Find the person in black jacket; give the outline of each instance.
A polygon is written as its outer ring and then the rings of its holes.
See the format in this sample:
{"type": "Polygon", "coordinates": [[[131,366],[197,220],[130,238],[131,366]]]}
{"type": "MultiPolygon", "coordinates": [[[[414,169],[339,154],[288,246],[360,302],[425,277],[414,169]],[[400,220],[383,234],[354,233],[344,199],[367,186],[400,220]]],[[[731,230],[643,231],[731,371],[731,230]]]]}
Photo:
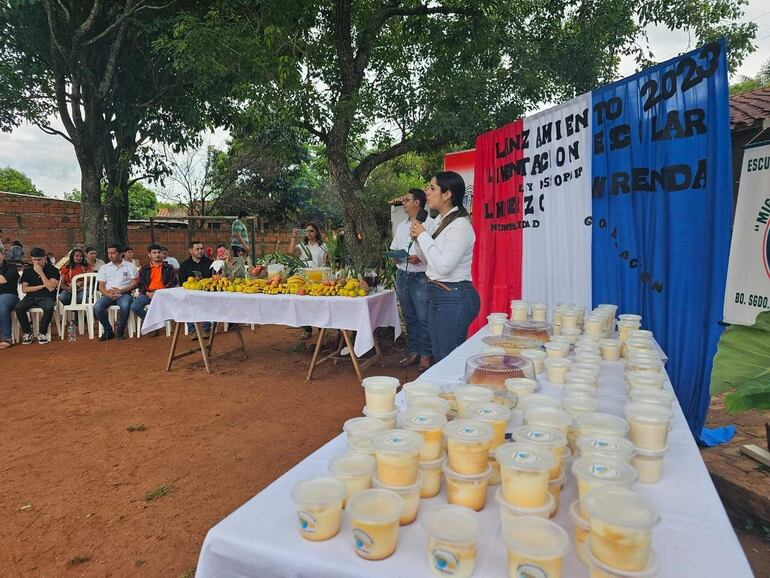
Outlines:
{"type": "Polygon", "coordinates": [[[11,346],[12,320],[11,314],[19,300],[18,297],[18,282],[19,276],[15,265],[5,260],[4,254],[0,250],[0,349],[5,349],[11,346]]]}
{"type": "Polygon", "coordinates": [[[143,320],[146,315],[145,307],[149,305],[156,291],[177,286],[177,276],[173,266],[163,261],[161,245],[153,244],[148,247],[149,263],[140,268],[138,275],[138,290],[140,295],[135,298],[131,306],[131,311],[143,320]]]}
{"type": "MultiPolygon", "coordinates": [[[[204,254],[204,248],[202,242],[198,241],[191,241],[188,246],[189,258],[185,260],[181,263],[178,273],[181,283],[187,282],[191,278],[198,280],[204,278],[210,278],[212,274],[211,265],[213,261],[204,254]]],[[[203,322],[203,328],[204,338],[211,331],[211,322],[203,322]]],[[[198,339],[194,332],[194,327],[193,323],[187,323],[188,331],[192,336],[192,339],[198,339]]]]}
{"type": "Polygon", "coordinates": [[[31,344],[35,336],[39,344],[49,343],[47,335],[49,325],[53,317],[56,304],[56,297],[60,276],[59,270],[49,262],[45,252],[42,248],[34,247],[30,253],[33,265],[24,269],[21,277],[22,291],[26,296],[15,306],[15,312],[23,332],[22,345],[31,344]],[[38,335],[34,336],[28,315],[28,311],[33,308],[40,308],[44,311],[40,322],[38,335]]]}

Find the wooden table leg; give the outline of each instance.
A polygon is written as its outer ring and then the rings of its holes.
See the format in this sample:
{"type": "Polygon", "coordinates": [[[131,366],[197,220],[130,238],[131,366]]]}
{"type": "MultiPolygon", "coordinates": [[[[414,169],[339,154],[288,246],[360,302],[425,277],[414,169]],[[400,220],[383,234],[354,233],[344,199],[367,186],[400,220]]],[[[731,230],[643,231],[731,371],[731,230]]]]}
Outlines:
{"type": "Polygon", "coordinates": [[[353,366],[358,378],[359,382],[362,381],[362,376],[357,357],[354,352],[353,347],[349,334],[347,330],[341,330],[346,343],[353,366]]]}
{"type": "Polygon", "coordinates": [[[310,366],[306,378],[306,382],[311,381],[313,372],[322,346],[323,338],[326,330],[322,327],[319,331],[319,335],[314,352],[310,366]]]}
{"type": "Polygon", "coordinates": [[[380,367],[384,368],[385,367],[384,358],[377,339],[376,336],[373,336],[374,340],[374,345],[376,353],[377,358],[378,356],[380,367]]]}
{"type": "Polygon", "coordinates": [[[208,356],[209,356],[209,351],[207,346],[204,342],[199,322],[195,322],[193,323],[197,338],[199,344],[205,367],[207,374],[211,373],[208,356]]]}
{"type": "Polygon", "coordinates": [[[236,330],[237,336],[239,340],[242,354],[242,359],[244,360],[248,358],[248,356],[244,340],[242,336],[241,329],[240,325],[236,325],[236,330]]]}
{"type": "Polygon", "coordinates": [[[166,368],[166,371],[170,371],[171,366],[174,359],[174,356],[178,341],[180,332],[180,323],[175,321],[175,328],[173,334],[169,355],[166,368]]]}

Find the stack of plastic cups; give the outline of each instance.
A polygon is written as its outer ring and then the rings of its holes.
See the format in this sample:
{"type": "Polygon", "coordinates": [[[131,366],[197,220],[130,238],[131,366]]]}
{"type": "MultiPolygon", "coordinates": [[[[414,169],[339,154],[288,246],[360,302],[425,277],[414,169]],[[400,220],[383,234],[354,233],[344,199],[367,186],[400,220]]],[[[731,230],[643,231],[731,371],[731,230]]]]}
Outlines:
{"type": "Polygon", "coordinates": [[[634,314],[624,314],[619,316],[618,321],[618,334],[621,341],[625,341],[629,332],[640,329],[641,323],[641,316],[634,314]]]}
{"type": "Polygon", "coordinates": [[[546,357],[545,351],[538,349],[528,349],[520,351],[520,356],[532,362],[534,366],[535,372],[537,374],[541,374],[544,370],[544,361],[546,357]]]}
{"type": "Polygon", "coordinates": [[[491,425],[477,420],[461,419],[446,425],[444,431],[447,441],[448,457],[442,467],[447,486],[447,498],[449,503],[466,507],[478,511],[486,506],[486,495],[489,479],[492,474],[492,468],[489,463],[489,450],[495,434],[491,425]]]}
{"type": "Polygon", "coordinates": [[[624,411],[630,427],[629,438],[636,448],[636,454],[632,460],[632,464],[637,470],[642,483],[656,483],[661,480],[663,460],[668,448],[668,433],[673,413],[669,408],[659,405],[642,402],[632,402],[624,406],[624,411]]]}
{"type": "Polygon", "coordinates": [[[565,530],[553,522],[530,516],[525,516],[513,519],[503,525],[503,538],[507,547],[508,572],[510,577],[540,576],[545,577],[561,578],[564,558],[569,548],[569,540],[565,530]]]}
{"type": "Polygon", "coordinates": [[[580,309],[573,307],[568,307],[561,310],[561,317],[562,335],[564,329],[577,329],[579,325],[580,317],[580,309]]]}
{"type": "Polygon", "coordinates": [[[372,488],[372,479],[376,465],[376,461],[373,456],[353,451],[349,451],[335,457],[330,460],[328,468],[331,474],[345,484],[347,492],[345,500],[343,502],[343,508],[347,500],[359,492],[368,489],[372,488]]]}
{"type": "Polygon", "coordinates": [[[380,419],[385,424],[388,429],[392,429],[396,427],[398,410],[395,406],[395,399],[396,391],[400,383],[398,379],[386,376],[376,376],[365,378],[362,382],[365,391],[366,403],[362,412],[365,416],[380,419]]]}
{"type": "Polygon", "coordinates": [[[522,516],[532,516],[548,518],[554,507],[554,499],[549,490],[550,473],[557,466],[554,454],[550,449],[540,448],[528,443],[515,442],[502,445],[496,450],[496,458],[501,470],[501,486],[494,497],[500,507],[501,520],[504,525],[514,518],[522,516]]]}
{"type": "Polygon", "coordinates": [[[545,342],[544,346],[547,358],[565,358],[569,356],[570,350],[570,345],[556,341],[550,341],[546,343],[545,342]]]}
{"type": "Polygon", "coordinates": [[[369,489],[358,493],[348,501],[346,508],[352,528],[353,541],[356,554],[365,560],[381,560],[387,558],[396,551],[400,521],[404,507],[404,502],[398,493],[385,489],[369,489]]]}
{"type": "Polygon", "coordinates": [[[508,320],[506,313],[490,313],[487,317],[489,328],[489,334],[492,336],[502,336],[507,318],[508,320]]]}
{"type": "Polygon", "coordinates": [[[417,398],[424,397],[438,397],[440,393],[440,386],[436,384],[425,382],[408,382],[403,385],[402,390],[405,396],[407,408],[409,407],[411,402],[417,398]]]}
{"type": "Polygon", "coordinates": [[[619,339],[611,338],[607,338],[600,340],[599,345],[602,357],[606,361],[618,361],[621,356],[621,351],[622,343],[619,339]]]}
{"type": "Polygon", "coordinates": [[[540,449],[551,452],[555,462],[549,473],[549,492],[554,501],[552,509],[549,513],[549,517],[555,516],[558,510],[561,491],[566,480],[565,465],[563,461],[567,444],[567,438],[563,431],[551,427],[536,425],[526,425],[515,429],[512,434],[513,440],[518,443],[529,444],[540,449]]]}
{"type": "Polygon", "coordinates": [[[548,314],[548,305],[545,303],[533,303],[531,307],[532,312],[531,317],[533,321],[546,321],[548,314]]]}
{"type": "Polygon", "coordinates": [[[493,389],[479,385],[464,385],[454,389],[455,398],[457,406],[457,413],[460,418],[464,417],[467,404],[477,402],[491,402],[494,396],[493,389]]]}
{"type": "Polygon", "coordinates": [[[581,329],[575,328],[563,328],[561,332],[561,336],[568,337],[571,344],[575,344],[578,338],[582,333],[581,329]]]}
{"type": "Polygon", "coordinates": [[[295,506],[299,533],[305,539],[311,541],[322,541],[330,539],[338,533],[341,526],[343,503],[347,493],[346,485],[335,477],[314,477],[301,480],[293,486],[291,494],[295,506]]]}
{"type": "Polygon", "coordinates": [[[564,384],[566,381],[566,376],[572,364],[570,360],[558,357],[549,357],[544,360],[546,379],[553,384],[564,384]]]}
{"type": "Polygon", "coordinates": [[[516,322],[527,321],[529,316],[529,306],[527,302],[522,300],[512,300],[511,303],[511,313],[510,320],[516,322]]]}
{"type": "Polygon", "coordinates": [[[444,455],[442,448],[443,427],[447,422],[446,416],[440,413],[423,409],[419,408],[408,409],[403,415],[401,420],[403,428],[417,433],[423,437],[423,444],[419,459],[419,468],[423,475],[420,491],[420,498],[432,497],[438,494],[440,490],[441,471],[444,455]]]}
{"type": "Polygon", "coordinates": [[[454,505],[443,505],[426,512],[422,521],[422,527],[428,535],[428,564],[433,574],[441,577],[449,575],[455,578],[469,578],[473,573],[475,568],[477,555],[477,543],[480,527],[474,513],[466,508],[454,505]]]}
{"type": "Polygon", "coordinates": [[[576,364],[588,364],[593,365],[599,367],[603,359],[600,353],[593,351],[589,351],[586,349],[582,349],[584,350],[576,351],[575,360],[576,364]]]}
{"type": "Polygon", "coordinates": [[[599,336],[603,336],[606,329],[606,315],[601,312],[593,312],[585,317],[583,330],[586,335],[599,336]]]}
{"type": "MultiPolygon", "coordinates": [[[[419,432],[403,429],[392,429],[376,434],[373,440],[376,460],[376,474],[373,480],[373,486],[378,489],[387,490],[396,494],[402,499],[403,507],[399,517],[400,526],[412,523],[417,515],[424,476],[419,467],[420,458],[425,444],[423,436],[419,432]]],[[[437,414],[431,414],[435,417],[442,417],[437,414]]],[[[440,440],[437,446],[440,453],[440,440]]]]}
{"type": "Polygon", "coordinates": [[[607,458],[594,455],[576,458],[571,465],[571,471],[577,482],[578,496],[581,503],[580,512],[584,518],[587,514],[583,500],[590,491],[598,488],[605,490],[616,488],[631,489],[638,481],[638,474],[635,468],[628,463],[614,458],[607,458]]]}

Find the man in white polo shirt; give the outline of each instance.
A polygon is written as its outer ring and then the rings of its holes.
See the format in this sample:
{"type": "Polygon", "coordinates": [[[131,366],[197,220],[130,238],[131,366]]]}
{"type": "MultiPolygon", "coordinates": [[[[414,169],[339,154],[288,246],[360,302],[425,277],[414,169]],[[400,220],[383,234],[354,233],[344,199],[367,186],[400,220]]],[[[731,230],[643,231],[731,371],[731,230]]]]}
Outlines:
{"type": "Polygon", "coordinates": [[[123,260],[121,247],[111,243],[107,248],[107,254],[109,262],[102,266],[97,273],[98,287],[103,296],[95,303],[94,312],[104,331],[99,341],[107,341],[116,336],[109,322],[108,312],[109,306],[118,305],[120,309],[120,317],[116,331],[118,340],[125,340],[125,331],[128,321],[133,300],[131,293],[137,286],[137,269],[133,263],[123,260]]]}

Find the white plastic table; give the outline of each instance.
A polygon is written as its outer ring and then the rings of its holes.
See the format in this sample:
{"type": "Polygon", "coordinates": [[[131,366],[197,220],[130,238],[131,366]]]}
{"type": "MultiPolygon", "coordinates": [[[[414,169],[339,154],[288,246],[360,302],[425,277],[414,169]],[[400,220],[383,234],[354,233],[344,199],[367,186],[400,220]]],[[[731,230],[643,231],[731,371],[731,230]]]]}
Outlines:
{"type": "MultiPolygon", "coordinates": [[[[420,526],[420,515],[412,525],[400,528],[397,552],[390,558],[376,562],[365,561],[355,554],[349,521],[345,518],[340,533],[328,542],[313,543],[303,540],[298,534],[290,491],[295,481],[310,476],[327,474],[328,459],[346,450],[346,441],[343,433],[309,456],[211,529],[205,538],[197,568],[198,578],[258,577],[349,578],[375,577],[390,578],[417,578],[434,576],[428,568],[426,549],[427,537],[420,526]]],[[[661,513],[661,523],[653,530],[653,546],[660,562],[660,578],[749,578],[753,575],[678,405],[676,401],[662,481],[653,485],[637,484],[635,489],[654,503],[661,513]]],[[[477,514],[481,527],[475,578],[507,578],[506,550],[501,538],[499,513],[493,497],[498,485],[489,488],[486,508],[477,514]]],[[[481,339],[487,332],[483,329],[420,378],[451,390],[462,380],[466,358],[483,350],[481,339]]],[[[626,398],[622,362],[603,362],[599,385],[600,411],[621,415],[626,398]]],[[[564,567],[563,578],[588,578],[588,569],[577,559],[574,549],[574,528],[568,516],[568,506],[577,496],[575,481],[569,474],[555,521],[567,530],[572,542],[564,567]]],[[[438,497],[420,501],[421,512],[447,502],[444,488],[438,497]]],[[[547,382],[541,375],[542,392],[558,398],[562,389],[547,382]]]]}

